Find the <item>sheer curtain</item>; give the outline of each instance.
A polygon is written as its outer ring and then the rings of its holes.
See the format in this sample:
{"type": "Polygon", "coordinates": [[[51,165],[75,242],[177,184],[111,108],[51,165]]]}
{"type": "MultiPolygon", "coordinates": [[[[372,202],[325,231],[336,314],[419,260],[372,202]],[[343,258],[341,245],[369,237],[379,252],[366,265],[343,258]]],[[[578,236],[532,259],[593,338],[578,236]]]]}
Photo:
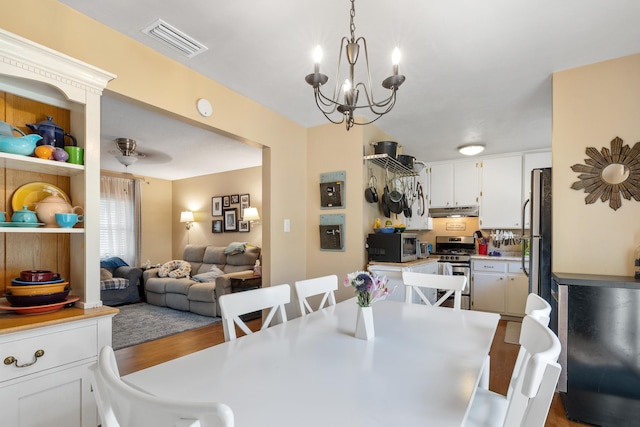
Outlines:
{"type": "Polygon", "coordinates": [[[140,181],[136,179],[128,179],[105,176],[101,178],[100,211],[100,258],[115,256],[120,257],[131,266],[140,265],[141,218],[140,197],[140,181]]]}

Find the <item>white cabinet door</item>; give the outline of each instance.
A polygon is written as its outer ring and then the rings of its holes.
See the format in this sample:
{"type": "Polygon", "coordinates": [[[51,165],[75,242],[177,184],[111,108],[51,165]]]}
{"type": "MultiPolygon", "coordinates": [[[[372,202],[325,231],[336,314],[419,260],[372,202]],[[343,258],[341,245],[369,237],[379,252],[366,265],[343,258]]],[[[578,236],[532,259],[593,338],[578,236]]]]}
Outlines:
{"type": "MultiPolygon", "coordinates": [[[[524,155],[523,178],[523,203],[528,199],[530,199],[531,185],[531,171],[536,168],[546,168],[552,166],[552,158],[550,150],[549,152],[529,153],[524,155]]],[[[525,228],[530,228],[530,208],[528,204],[525,213],[525,228]]]]}
{"type": "Polygon", "coordinates": [[[30,379],[17,382],[12,385],[0,388],[0,393],[4,396],[0,401],[0,413],[2,413],[3,425],[18,427],[41,427],[60,426],[71,427],[96,426],[98,417],[94,399],[91,392],[88,364],[84,364],[72,368],[57,370],[51,373],[30,379]]]}
{"type": "Polygon", "coordinates": [[[487,159],[482,162],[481,181],[480,224],[483,229],[497,228],[516,229],[521,227],[522,173],[522,155],[487,159]]]}
{"type": "Polygon", "coordinates": [[[478,204],[479,190],[479,172],[478,163],[475,161],[462,161],[454,163],[454,206],[463,206],[476,205],[478,204]]]}
{"type": "Polygon", "coordinates": [[[511,315],[524,316],[527,296],[529,291],[529,283],[528,278],[523,271],[521,262],[508,262],[508,271],[506,291],[506,313],[511,315]]]}
{"type": "Polygon", "coordinates": [[[441,164],[435,164],[430,166],[430,182],[429,207],[449,207],[453,206],[453,194],[454,186],[453,163],[443,163],[441,164]]]}
{"type": "Polygon", "coordinates": [[[506,274],[501,274],[481,272],[474,272],[472,275],[473,286],[472,305],[473,310],[489,311],[490,312],[503,313],[505,309],[505,296],[506,274]]]}

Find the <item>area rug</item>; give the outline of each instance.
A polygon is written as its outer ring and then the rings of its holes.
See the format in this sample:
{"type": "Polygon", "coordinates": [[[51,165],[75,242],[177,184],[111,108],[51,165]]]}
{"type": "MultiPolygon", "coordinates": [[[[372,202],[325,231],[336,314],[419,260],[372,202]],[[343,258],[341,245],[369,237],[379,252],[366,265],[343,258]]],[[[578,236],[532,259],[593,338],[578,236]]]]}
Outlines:
{"type": "Polygon", "coordinates": [[[112,347],[116,350],[200,327],[222,321],[217,317],[209,317],[165,307],[161,307],[145,303],[138,303],[118,307],[120,311],[113,319],[112,334],[112,347]]]}
{"type": "Polygon", "coordinates": [[[519,344],[519,339],[521,327],[521,322],[508,321],[510,322],[507,322],[505,335],[504,342],[511,344],[519,344]]]}

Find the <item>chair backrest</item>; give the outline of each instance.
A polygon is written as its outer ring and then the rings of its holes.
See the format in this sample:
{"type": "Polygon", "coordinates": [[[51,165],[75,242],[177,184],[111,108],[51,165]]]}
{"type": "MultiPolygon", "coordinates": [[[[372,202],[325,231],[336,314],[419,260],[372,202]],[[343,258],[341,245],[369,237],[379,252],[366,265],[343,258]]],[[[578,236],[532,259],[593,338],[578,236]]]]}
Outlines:
{"type": "Polygon", "coordinates": [[[237,324],[246,335],[253,333],[240,317],[241,315],[269,308],[270,310],[263,322],[261,330],[266,329],[274,320],[274,324],[287,322],[287,318],[285,308],[285,304],[290,303],[290,286],[287,284],[283,284],[252,290],[223,295],[219,298],[225,341],[236,340],[236,334],[235,325],[237,324]]]}
{"type": "Polygon", "coordinates": [[[542,323],[546,326],[548,326],[550,322],[550,316],[552,308],[548,302],[538,295],[534,293],[530,293],[527,297],[525,309],[525,314],[530,316],[534,318],[542,323]]]}
{"type": "Polygon", "coordinates": [[[317,310],[323,309],[327,304],[327,306],[336,304],[334,291],[338,290],[338,278],[336,274],[304,280],[296,281],[294,285],[298,304],[298,311],[301,316],[303,316],[314,311],[307,300],[308,297],[323,294],[322,299],[318,306],[317,310]]]}
{"type": "Polygon", "coordinates": [[[113,350],[110,346],[105,346],[101,350],[98,358],[98,362],[90,367],[93,377],[92,383],[103,427],[234,427],[234,417],[230,408],[223,403],[209,402],[196,402],[178,401],[149,394],[139,389],[130,386],[121,380],[118,372],[113,350]]]}
{"type": "Polygon", "coordinates": [[[546,326],[527,314],[523,320],[519,343],[525,351],[525,356],[522,364],[512,378],[513,384],[509,384],[509,391],[507,395],[508,403],[504,426],[510,426],[514,425],[530,427],[543,427],[550,407],[560,373],[561,367],[557,362],[561,348],[560,342],[556,335],[546,326]]]}
{"type": "MultiPolygon", "coordinates": [[[[549,303],[538,295],[531,292],[526,299],[525,314],[533,318],[541,323],[545,326],[548,326],[550,321],[550,315],[552,308],[549,303]]],[[[518,374],[526,357],[526,350],[521,346],[516,360],[510,383],[511,384],[515,385],[518,374]]]]}
{"type": "Polygon", "coordinates": [[[420,299],[426,304],[435,306],[439,306],[454,293],[454,309],[460,310],[461,304],[461,294],[467,285],[467,280],[465,276],[461,275],[442,275],[421,273],[404,271],[402,272],[403,282],[405,286],[405,302],[412,303],[413,292],[419,295],[420,299]],[[420,288],[428,288],[447,291],[434,303],[431,303],[420,288]]]}

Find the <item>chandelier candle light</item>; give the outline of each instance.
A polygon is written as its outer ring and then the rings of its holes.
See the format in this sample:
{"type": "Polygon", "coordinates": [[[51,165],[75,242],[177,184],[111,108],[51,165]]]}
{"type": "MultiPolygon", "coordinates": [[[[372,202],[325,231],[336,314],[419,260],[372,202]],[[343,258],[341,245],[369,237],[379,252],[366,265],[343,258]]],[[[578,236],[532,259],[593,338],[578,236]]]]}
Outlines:
{"type": "Polygon", "coordinates": [[[399,48],[395,48],[392,55],[393,71],[392,75],[383,80],[382,85],[385,89],[389,89],[392,93],[384,100],[376,103],[373,94],[366,39],[362,37],[356,38],[354,21],[355,13],[354,0],[351,0],[350,25],[350,38],[342,37],[339,54],[335,85],[332,98],[321,93],[321,87],[328,82],[328,75],[320,73],[319,68],[322,57],[322,49],[318,46],[314,52],[314,73],[307,75],[304,80],[314,88],[315,103],[327,119],[333,123],[338,124],[345,122],[347,131],[355,124],[364,125],[372,123],[388,112],[394,107],[396,100],[396,93],[401,84],[405,81],[405,76],[398,74],[398,66],[400,58],[399,48]],[[368,83],[355,83],[354,76],[355,67],[359,53],[361,43],[364,50],[365,61],[368,83]],[[374,119],[361,123],[355,123],[354,116],[356,109],[368,109],[375,115],[374,119]],[[349,64],[348,78],[340,85],[341,65],[343,50],[349,64]],[[359,88],[363,90],[366,103],[358,104],[359,88]],[[336,118],[332,117],[336,111],[343,116],[336,118]]]}
{"type": "Polygon", "coordinates": [[[353,286],[356,292],[358,308],[355,336],[360,339],[369,340],[375,336],[372,307],[370,306],[376,301],[384,299],[390,293],[387,287],[387,276],[379,277],[373,273],[359,271],[357,272],[348,274],[344,282],[344,286],[353,286]]]}

